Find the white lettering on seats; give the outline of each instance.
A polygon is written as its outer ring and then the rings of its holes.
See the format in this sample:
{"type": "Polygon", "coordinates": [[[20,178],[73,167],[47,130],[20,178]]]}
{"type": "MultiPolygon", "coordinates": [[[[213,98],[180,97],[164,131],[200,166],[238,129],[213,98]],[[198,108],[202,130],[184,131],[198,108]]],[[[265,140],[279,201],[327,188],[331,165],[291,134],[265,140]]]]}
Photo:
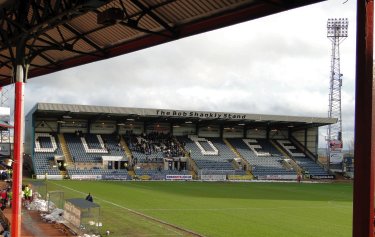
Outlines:
{"type": "Polygon", "coordinates": [[[292,145],[290,141],[288,140],[277,140],[278,143],[287,151],[290,156],[295,157],[304,157],[306,156],[302,153],[296,152],[298,153],[296,153],[291,150],[296,150],[296,147],[292,145]]]}
{"type": "Polygon", "coordinates": [[[105,148],[104,143],[100,135],[96,135],[97,138],[99,142],[100,148],[89,148],[86,139],[83,137],[81,137],[81,140],[86,153],[108,153],[108,150],[105,148]]]}
{"type": "Polygon", "coordinates": [[[218,149],[214,146],[212,142],[204,138],[200,138],[196,136],[189,136],[190,139],[197,145],[200,150],[203,156],[204,155],[216,155],[216,157],[219,153],[218,149]],[[200,142],[207,142],[208,144],[212,149],[212,151],[208,151],[204,149],[200,142]]]}
{"type": "Polygon", "coordinates": [[[261,157],[267,156],[271,156],[272,155],[268,152],[258,151],[255,149],[261,149],[263,148],[259,145],[257,140],[255,139],[242,139],[246,145],[251,149],[249,150],[252,150],[256,156],[261,157]]]}
{"type": "Polygon", "coordinates": [[[55,139],[54,136],[51,135],[46,133],[35,133],[35,145],[34,152],[52,153],[56,151],[57,147],[57,144],[55,139]],[[42,148],[40,142],[40,138],[43,137],[50,138],[52,146],[51,148],[42,148]]]}

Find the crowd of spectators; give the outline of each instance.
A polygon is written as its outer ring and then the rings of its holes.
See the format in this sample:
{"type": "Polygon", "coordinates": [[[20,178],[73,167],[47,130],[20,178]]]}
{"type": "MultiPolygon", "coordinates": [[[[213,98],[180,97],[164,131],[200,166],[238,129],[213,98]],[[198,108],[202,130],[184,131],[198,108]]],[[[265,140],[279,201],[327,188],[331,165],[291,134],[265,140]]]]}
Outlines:
{"type": "Polygon", "coordinates": [[[152,132],[147,134],[144,133],[140,135],[136,135],[132,133],[128,133],[126,137],[128,145],[130,150],[140,152],[147,155],[151,155],[162,151],[164,158],[173,157],[179,157],[184,156],[184,151],[178,144],[176,139],[169,133],[164,133],[152,132]]]}

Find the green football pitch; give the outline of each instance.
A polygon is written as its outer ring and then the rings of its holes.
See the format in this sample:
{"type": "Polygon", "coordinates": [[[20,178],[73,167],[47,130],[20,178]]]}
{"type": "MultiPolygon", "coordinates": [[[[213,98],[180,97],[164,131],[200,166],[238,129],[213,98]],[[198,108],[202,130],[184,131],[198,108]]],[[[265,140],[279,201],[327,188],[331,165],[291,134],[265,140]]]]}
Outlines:
{"type": "Polygon", "coordinates": [[[84,197],[90,192],[94,198],[94,202],[100,205],[101,211],[102,233],[109,230],[113,236],[190,236],[184,232],[160,222],[165,222],[186,230],[190,230],[203,236],[222,237],[340,237],[351,236],[352,226],[352,184],[316,183],[250,183],[204,182],[148,182],[134,181],[130,182],[110,181],[81,181],[65,180],[63,181],[47,181],[47,191],[60,190],[64,192],[64,198],[84,197]],[[147,215],[145,217],[136,213],[147,215]]]}

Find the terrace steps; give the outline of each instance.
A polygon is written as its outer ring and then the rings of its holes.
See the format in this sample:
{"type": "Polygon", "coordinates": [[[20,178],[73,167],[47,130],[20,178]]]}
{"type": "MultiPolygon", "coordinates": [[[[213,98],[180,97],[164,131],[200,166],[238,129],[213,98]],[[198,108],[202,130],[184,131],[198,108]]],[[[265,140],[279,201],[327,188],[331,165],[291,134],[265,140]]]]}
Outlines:
{"type": "Polygon", "coordinates": [[[302,173],[303,169],[296,163],[292,157],[291,157],[276,143],[272,140],[270,140],[271,144],[284,156],[290,158],[290,162],[289,163],[294,170],[299,174],[302,173]]]}
{"type": "MultiPolygon", "coordinates": [[[[250,173],[248,174],[252,175],[251,172],[251,166],[249,162],[240,154],[237,150],[227,139],[223,138],[224,143],[230,148],[232,152],[236,154],[237,157],[241,159],[241,164],[244,165],[245,163],[246,167],[246,173],[250,173]]],[[[236,164],[236,168],[239,168],[237,162],[235,162],[236,164]]]]}
{"type": "Polygon", "coordinates": [[[73,166],[73,162],[71,154],[69,150],[65,139],[63,133],[58,133],[60,134],[57,134],[60,143],[61,149],[62,150],[66,163],[67,167],[73,166]]]}
{"type": "Polygon", "coordinates": [[[135,170],[128,170],[128,172],[129,176],[134,177],[136,175],[134,171],[135,170]]]}
{"type": "Polygon", "coordinates": [[[198,171],[199,170],[196,163],[191,157],[190,153],[185,150],[185,147],[182,146],[179,140],[175,138],[174,140],[180,149],[184,151],[184,156],[188,158],[188,164],[190,168],[191,171],[190,172],[194,180],[195,179],[196,179],[198,171]]]}
{"type": "Polygon", "coordinates": [[[293,166],[291,164],[292,160],[291,160],[288,162],[284,161],[282,162],[282,166],[287,169],[293,169],[293,166]]]}
{"type": "Polygon", "coordinates": [[[193,177],[196,177],[199,169],[196,163],[188,153],[185,153],[188,155],[186,156],[188,159],[188,166],[189,166],[191,171],[194,173],[193,177]]]}
{"type": "Polygon", "coordinates": [[[232,164],[235,169],[240,169],[240,166],[235,159],[234,161],[233,159],[232,164]]]}
{"type": "Polygon", "coordinates": [[[251,180],[255,179],[254,178],[254,176],[248,169],[246,172],[246,175],[250,175],[251,176],[251,180]]]}
{"type": "Polygon", "coordinates": [[[190,173],[192,175],[192,179],[197,179],[197,173],[193,170],[191,170],[190,173]]]}
{"type": "Polygon", "coordinates": [[[122,148],[123,146],[126,155],[130,163],[134,162],[132,160],[132,153],[129,148],[123,137],[124,136],[120,136],[120,144],[122,148]]]}
{"type": "Polygon", "coordinates": [[[65,169],[64,171],[60,171],[61,176],[64,178],[68,176],[67,172],[65,169]]]}

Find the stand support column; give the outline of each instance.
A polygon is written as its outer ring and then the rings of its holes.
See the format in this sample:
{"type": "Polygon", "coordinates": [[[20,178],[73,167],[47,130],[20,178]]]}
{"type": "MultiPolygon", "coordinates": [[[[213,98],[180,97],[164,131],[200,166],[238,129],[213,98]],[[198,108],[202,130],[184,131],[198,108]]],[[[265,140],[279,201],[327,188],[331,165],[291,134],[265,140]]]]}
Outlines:
{"type": "MultiPolygon", "coordinates": [[[[11,237],[21,237],[21,215],[22,209],[21,209],[22,187],[22,176],[23,154],[24,130],[24,77],[25,79],[24,70],[24,66],[18,64],[16,70],[15,95],[15,102],[14,125],[14,152],[13,173],[12,194],[13,192],[12,203],[12,210],[11,233],[11,237]]],[[[25,70],[27,74],[27,69],[25,69],[25,70]]]]}

